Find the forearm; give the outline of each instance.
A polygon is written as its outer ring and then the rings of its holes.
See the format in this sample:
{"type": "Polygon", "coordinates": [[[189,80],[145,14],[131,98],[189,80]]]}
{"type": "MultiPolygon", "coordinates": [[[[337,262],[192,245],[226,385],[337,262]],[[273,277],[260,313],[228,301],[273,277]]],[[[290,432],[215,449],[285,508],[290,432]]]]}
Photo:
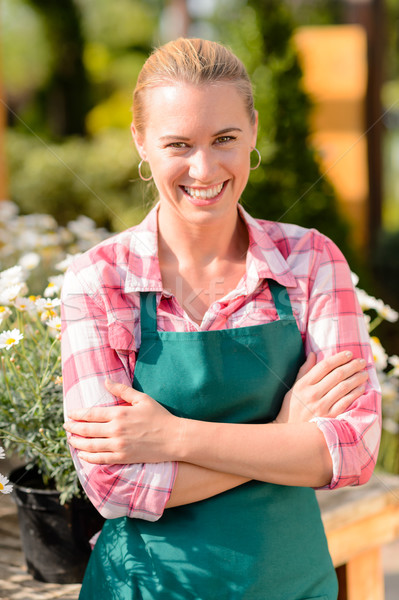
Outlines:
{"type": "Polygon", "coordinates": [[[332,477],[332,462],[324,436],[314,423],[249,425],[204,422],[192,420],[183,420],[181,434],[174,448],[174,458],[179,461],[183,461],[217,471],[252,479],[283,485],[320,487],[328,484],[332,477]]]}
{"type": "Polygon", "coordinates": [[[222,473],[199,466],[187,463],[179,463],[178,471],[169,500],[164,508],[169,508],[188,504],[206,499],[238,486],[250,480],[244,477],[228,473],[222,473]]]}

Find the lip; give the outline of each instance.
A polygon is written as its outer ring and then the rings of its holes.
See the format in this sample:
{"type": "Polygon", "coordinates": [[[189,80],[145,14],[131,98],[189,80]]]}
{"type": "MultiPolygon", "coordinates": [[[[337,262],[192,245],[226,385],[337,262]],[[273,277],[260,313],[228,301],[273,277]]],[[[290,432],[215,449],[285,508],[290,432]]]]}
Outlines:
{"type": "MultiPolygon", "coordinates": [[[[222,188],[218,195],[211,198],[200,198],[194,197],[189,194],[185,191],[184,187],[192,187],[190,186],[179,186],[186,198],[193,204],[197,206],[208,206],[213,204],[219,201],[223,195],[228,183],[227,179],[223,184],[222,188]]],[[[208,186],[202,189],[207,189],[215,186],[208,186]]],[[[196,189],[201,189],[200,187],[196,189]]]]}

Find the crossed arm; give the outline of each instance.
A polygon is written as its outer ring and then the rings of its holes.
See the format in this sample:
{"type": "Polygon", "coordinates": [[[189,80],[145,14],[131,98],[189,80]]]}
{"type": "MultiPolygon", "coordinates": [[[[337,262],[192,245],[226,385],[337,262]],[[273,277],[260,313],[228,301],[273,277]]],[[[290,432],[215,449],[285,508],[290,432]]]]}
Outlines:
{"type": "Polygon", "coordinates": [[[367,376],[364,359],[353,359],[351,352],[341,352],[316,364],[316,357],[312,352],[300,370],[293,388],[286,395],[276,422],[262,425],[214,423],[185,419],[174,416],[149,396],[123,384],[106,381],[107,391],[126,402],[126,406],[100,407],[69,412],[65,428],[70,435],[69,442],[77,451],[80,459],[90,463],[103,465],[178,461],[179,469],[167,507],[194,502],[214,495],[253,479],[285,485],[321,487],[329,483],[332,476],[332,463],[324,435],[311,419],[315,417],[336,417],[342,413],[364,393],[367,376]]]}

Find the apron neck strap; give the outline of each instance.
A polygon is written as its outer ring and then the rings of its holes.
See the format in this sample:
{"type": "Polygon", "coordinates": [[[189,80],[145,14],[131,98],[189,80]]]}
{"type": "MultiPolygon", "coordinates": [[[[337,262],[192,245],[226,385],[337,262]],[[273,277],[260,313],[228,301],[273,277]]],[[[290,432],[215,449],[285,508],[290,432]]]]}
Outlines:
{"type": "MultiPolygon", "coordinates": [[[[152,292],[140,292],[140,315],[141,331],[148,333],[156,333],[157,329],[156,314],[157,305],[156,302],[156,293],[152,292]]],[[[279,318],[280,319],[294,319],[292,308],[288,293],[286,288],[272,279],[268,279],[268,283],[279,318]]]]}
{"type": "Polygon", "coordinates": [[[156,333],[157,329],[156,314],[157,305],[155,292],[140,292],[140,323],[141,331],[147,333],[156,333]]]}
{"type": "Polygon", "coordinates": [[[288,293],[286,288],[274,280],[268,278],[268,283],[274,302],[278,315],[280,319],[287,319],[291,320],[295,318],[294,317],[291,304],[288,293]]]}

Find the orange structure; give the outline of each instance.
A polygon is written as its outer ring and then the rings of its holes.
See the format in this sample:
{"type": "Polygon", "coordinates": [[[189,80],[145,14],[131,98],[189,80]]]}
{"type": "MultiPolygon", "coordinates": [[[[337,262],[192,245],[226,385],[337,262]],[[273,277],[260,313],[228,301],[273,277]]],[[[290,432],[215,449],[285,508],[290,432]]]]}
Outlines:
{"type": "Polygon", "coordinates": [[[296,32],[294,41],[298,50],[304,73],[303,85],[305,90],[310,96],[314,104],[311,119],[311,142],[319,153],[322,169],[335,188],[342,211],[352,226],[354,244],[360,249],[367,246],[369,229],[368,216],[369,182],[367,161],[367,138],[365,130],[365,105],[367,90],[368,71],[367,62],[367,37],[364,29],[356,24],[337,26],[303,27],[296,32]]]}

